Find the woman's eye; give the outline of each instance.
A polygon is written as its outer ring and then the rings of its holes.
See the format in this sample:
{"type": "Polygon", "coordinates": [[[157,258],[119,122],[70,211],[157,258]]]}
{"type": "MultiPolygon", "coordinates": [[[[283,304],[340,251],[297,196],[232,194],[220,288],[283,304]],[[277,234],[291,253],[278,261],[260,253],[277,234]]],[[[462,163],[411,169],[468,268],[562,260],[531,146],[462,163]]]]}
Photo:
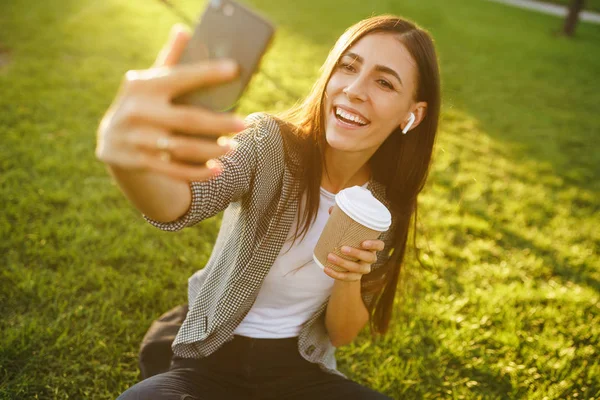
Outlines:
{"type": "Polygon", "coordinates": [[[354,72],[355,71],[354,67],[350,64],[346,63],[340,63],[339,67],[345,70],[350,72],[354,72]]]}
{"type": "Polygon", "coordinates": [[[394,89],[393,85],[387,81],[382,79],[380,79],[379,82],[381,85],[389,89],[394,89]]]}

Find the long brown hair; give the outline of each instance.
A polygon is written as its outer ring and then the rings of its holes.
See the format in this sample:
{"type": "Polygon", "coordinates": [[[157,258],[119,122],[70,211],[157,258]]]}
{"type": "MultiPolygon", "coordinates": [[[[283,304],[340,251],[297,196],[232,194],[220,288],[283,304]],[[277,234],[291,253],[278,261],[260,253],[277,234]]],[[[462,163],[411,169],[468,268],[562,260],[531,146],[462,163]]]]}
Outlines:
{"type": "MultiPolygon", "coordinates": [[[[324,128],[324,99],[326,86],[342,55],[355,43],[366,35],[373,33],[388,33],[397,35],[417,64],[417,84],[412,100],[427,102],[426,117],[406,135],[401,134],[399,127],[389,136],[368,161],[375,181],[382,183],[386,189],[386,196],[389,201],[393,220],[392,244],[386,264],[364,276],[363,281],[373,282],[373,285],[365,285],[364,292],[376,295],[369,308],[371,333],[385,334],[388,330],[412,217],[416,228],[417,210],[417,197],[427,180],[440,111],[440,82],[438,62],[433,41],[428,32],[409,21],[395,16],[385,15],[365,19],[348,28],[335,44],[322,67],[320,76],[305,99],[290,109],[277,115],[281,125],[287,152],[291,145],[299,150],[301,163],[295,170],[299,183],[299,194],[306,194],[306,205],[301,216],[301,207],[298,208],[298,222],[293,242],[301,235],[305,235],[316,218],[319,206],[321,177],[325,166],[324,153],[326,142],[324,128]],[[299,234],[299,229],[303,222],[303,228],[299,234]]],[[[413,229],[413,240],[416,236],[416,229],[413,229]]],[[[291,158],[285,157],[291,163],[291,158]]]]}

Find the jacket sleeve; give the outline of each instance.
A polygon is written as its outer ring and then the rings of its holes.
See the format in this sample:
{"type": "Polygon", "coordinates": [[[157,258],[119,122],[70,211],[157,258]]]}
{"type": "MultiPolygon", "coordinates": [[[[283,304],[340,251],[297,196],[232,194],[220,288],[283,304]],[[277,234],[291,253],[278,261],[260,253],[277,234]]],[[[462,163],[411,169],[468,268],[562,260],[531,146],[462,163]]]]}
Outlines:
{"type": "Polygon", "coordinates": [[[224,210],[230,203],[238,200],[249,192],[256,170],[259,154],[257,147],[264,135],[268,134],[268,128],[271,124],[266,123],[267,115],[255,113],[246,117],[247,128],[233,137],[238,143],[238,148],[216,159],[224,166],[221,174],[206,181],[193,181],[189,183],[192,195],[191,205],[187,212],[176,220],[166,223],[157,221],[143,215],[149,223],[165,231],[178,231],[211,217],[224,210]]]}

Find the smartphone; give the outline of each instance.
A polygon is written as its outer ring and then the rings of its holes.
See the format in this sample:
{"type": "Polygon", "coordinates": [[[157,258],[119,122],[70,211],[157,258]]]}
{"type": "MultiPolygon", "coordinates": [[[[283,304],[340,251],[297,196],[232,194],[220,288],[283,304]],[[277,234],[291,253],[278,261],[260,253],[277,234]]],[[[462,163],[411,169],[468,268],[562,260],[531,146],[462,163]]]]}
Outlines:
{"type": "Polygon", "coordinates": [[[221,112],[234,111],[240,98],[258,67],[261,59],[270,44],[275,31],[273,24],[263,17],[246,7],[232,0],[211,0],[202,15],[180,59],[179,64],[224,58],[236,60],[240,67],[240,73],[235,80],[224,84],[208,87],[182,95],[174,99],[173,103],[195,105],[221,112]]]}

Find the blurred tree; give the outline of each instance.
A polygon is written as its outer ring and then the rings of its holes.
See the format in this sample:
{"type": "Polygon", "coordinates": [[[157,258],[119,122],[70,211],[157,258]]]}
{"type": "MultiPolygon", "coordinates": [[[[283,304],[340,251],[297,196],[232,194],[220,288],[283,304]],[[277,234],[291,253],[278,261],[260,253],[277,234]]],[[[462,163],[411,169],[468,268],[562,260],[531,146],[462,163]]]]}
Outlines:
{"type": "Polygon", "coordinates": [[[579,19],[579,14],[583,7],[586,0],[571,0],[569,7],[567,16],[564,23],[563,34],[567,36],[573,36],[577,23],[579,19]]]}

